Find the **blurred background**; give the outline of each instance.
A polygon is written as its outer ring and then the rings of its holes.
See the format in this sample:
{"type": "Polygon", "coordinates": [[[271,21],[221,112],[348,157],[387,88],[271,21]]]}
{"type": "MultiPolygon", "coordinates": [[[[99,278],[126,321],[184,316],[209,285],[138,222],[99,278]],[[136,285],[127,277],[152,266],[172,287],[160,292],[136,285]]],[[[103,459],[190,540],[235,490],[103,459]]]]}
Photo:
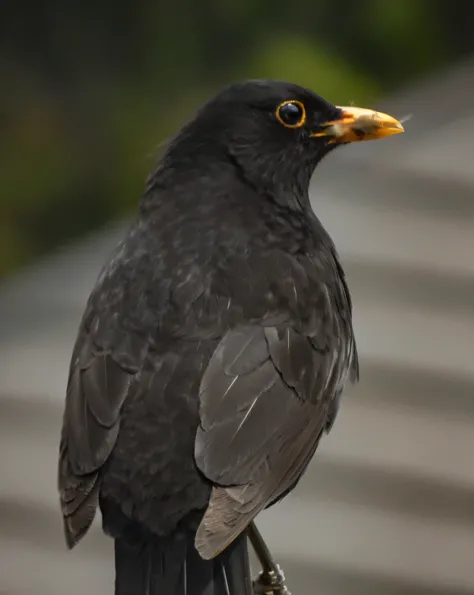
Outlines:
{"type": "Polygon", "coordinates": [[[474,5],[471,0],[182,0],[98,0],[93,4],[72,0],[3,0],[0,4],[0,444],[0,593],[16,595],[56,595],[112,592],[113,568],[110,543],[97,528],[72,554],[65,551],[56,492],[56,460],[69,355],[84,305],[99,269],[137,206],[147,172],[154,166],[162,144],[202,102],[229,81],[257,77],[287,79],[312,88],[332,102],[378,108],[401,118],[412,114],[403,136],[341,149],[321,165],[312,183],[313,205],[337,243],[352,286],[362,371],[361,385],[347,394],[337,424],[294,494],[260,518],[259,525],[283,567],[294,595],[458,595],[474,593],[474,156],[474,5]]]}

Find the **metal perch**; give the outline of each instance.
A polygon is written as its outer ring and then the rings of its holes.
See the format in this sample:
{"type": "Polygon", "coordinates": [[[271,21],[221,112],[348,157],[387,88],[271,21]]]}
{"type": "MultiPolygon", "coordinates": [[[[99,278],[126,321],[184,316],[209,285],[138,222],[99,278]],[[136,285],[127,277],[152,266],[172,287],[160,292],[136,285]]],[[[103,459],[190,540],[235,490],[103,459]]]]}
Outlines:
{"type": "Polygon", "coordinates": [[[261,534],[253,521],[248,528],[248,537],[253,548],[259,560],[262,570],[253,582],[253,587],[255,595],[291,595],[285,583],[285,578],[283,572],[272,556],[261,534]]]}

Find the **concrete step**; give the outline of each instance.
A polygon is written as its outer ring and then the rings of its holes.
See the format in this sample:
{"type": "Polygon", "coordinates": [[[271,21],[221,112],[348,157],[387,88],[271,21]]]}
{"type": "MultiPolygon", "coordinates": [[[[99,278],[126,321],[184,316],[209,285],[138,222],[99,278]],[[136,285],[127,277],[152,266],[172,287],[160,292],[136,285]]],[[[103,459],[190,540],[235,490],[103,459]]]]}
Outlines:
{"type": "Polygon", "coordinates": [[[391,406],[364,402],[358,402],[348,394],[344,400],[337,422],[330,434],[322,442],[318,451],[318,457],[327,457],[329,461],[387,472],[402,473],[411,479],[416,478],[453,484],[453,488],[459,486],[465,489],[474,489],[474,469],[471,463],[474,446],[474,424],[469,420],[450,418],[446,419],[428,411],[399,407],[395,403],[391,406]]]}
{"type": "Polygon", "coordinates": [[[463,419],[470,422],[474,420],[474,384],[469,379],[460,377],[454,373],[448,373],[432,368],[428,370],[411,366],[397,365],[388,360],[372,359],[367,357],[362,359],[361,378],[359,384],[346,396],[355,402],[363,401],[381,406],[397,404],[397,406],[406,410],[430,411],[430,413],[444,419],[463,419]]]}
{"type": "MultiPolygon", "coordinates": [[[[2,534],[0,538],[0,573],[3,591],[16,595],[65,595],[81,595],[85,593],[111,593],[113,586],[113,563],[112,542],[100,534],[95,526],[84,542],[71,552],[67,552],[59,534],[61,530],[58,520],[45,513],[20,508],[9,511],[9,516],[3,515],[0,507],[0,519],[2,523],[2,534]],[[18,533],[18,520],[24,521],[26,516],[29,522],[19,523],[23,530],[18,533]]],[[[386,595],[465,595],[472,592],[469,586],[453,586],[452,581],[444,581],[442,585],[404,571],[395,576],[384,568],[382,572],[374,568],[367,570],[363,564],[346,566],[344,557],[337,556],[328,563],[325,555],[314,558],[296,556],[293,550],[284,540],[280,531],[283,527],[279,516],[273,520],[274,531],[272,535],[268,523],[273,513],[269,511],[260,519],[259,524],[267,539],[272,540],[272,548],[278,552],[278,561],[283,567],[290,589],[297,595],[312,595],[316,592],[328,595],[377,595],[382,592],[386,595]]],[[[309,552],[326,547],[326,540],[322,531],[315,531],[311,540],[309,552]],[[319,541],[320,545],[315,546],[314,541],[319,541]]],[[[335,531],[329,528],[329,548],[334,548],[333,542],[339,539],[340,524],[336,524],[335,531]]],[[[365,540],[370,535],[370,524],[364,528],[365,540]]],[[[254,570],[259,567],[252,558],[254,570]]]]}
{"type": "MultiPolygon", "coordinates": [[[[291,496],[260,516],[258,523],[273,552],[284,568],[294,592],[303,595],[310,592],[309,576],[319,583],[320,573],[334,594],[342,586],[347,586],[345,593],[358,593],[364,584],[375,594],[375,587],[386,586],[389,594],[397,587],[402,594],[423,593],[467,593],[474,588],[474,571],[470,562],[474,525],[471,512],[468,523],[463,516],[419,514],[424,496],[433,501],[432,486],[426,486],[425,492],[418,492],[419,509],[397,506],[379,508],[373,497],[366,500],[342,499],[333,497],[352,480],[364,491],[374,490],[374,481],[366,475],[357,477],[354,467],[350,476],[337,478],[333,466],[318,474],[319,487],[312,485],[316,478],[311,471],[291,496]],[[342,485],[334,491],[334,484],[342,480],[342,485]],[[355,585],[349,587],[350,577],[354,577],[355,585]],[[303,582],[300,571],[307,577],[303,582]]],[[[112,543],[101,534],[98,521],[88,536],[73,553],[67,552],[63,542],[60,517],[56,508],[34,504],[15,494],[12,499],[0,498],[0,519],[2,530],[0,541],[0,575],[9,578],[6,587],[16,588],[12,592],[58,595],[63,593],[68,580],[72,588],[66,592],[74,594],[79,583],[83,591],[100,592],[112,583],[112,543]],[[57,572],[42,572],[47,567],[57,568],[57,572]],[[78,583],[74,578],[84,575],[78,583]]],[[[393,486],[397,494],[407,481],[403,480],[393,486]]],[[[386,493],[388,485],[384,482],[381,486],[386,493]]],[[[455,504],[451,498],[446,504],[455,504]]]]}
{"type": "Polygon", "coordinates": [[[446,313],[410,308],[398,303],[395,298],[393,304],[382,303],[374,296],[370,299],[359,300],[354,295],[354,325],[360,354],[362,358],[399,368],[433,370],[446,375],[455,374],[469,382],[474,381],[473,355],[474,351],[474,318],[453,312],[446,313]]]}
{"type": "MultiPolygon", "coordinates": [[[[315,173],[311,187],[314,200],[314,207],[317,212],[319,202],[327,199],[345,205],[355,206],[360,205],[370,206],[376,210],[382,209],[396,212],[400,210],[428,215],[436,215],[447,218],[451,217],[457,219],[474,216],[474,173],[470,178],[461,177],[454,172],[444,171],[434,161],[432,170],[412,169],[409,162],[403,161],[401,155],[397,160],[389,162],[357,158],[357,154],[344,153],[338,161],[329,160],[315,173]]],[[[426,153],[431,159],[431,152],[426,153]]]]}
{"type": "Polygon", "coordinates": [[[65,548],[60,551],[52,551],[46,548],[40,543],[32,544],[30,539],[8,539],[0,538],[0,562],[1,592],[7,595],[74,595],[112,593],[114,582],[114,565],[112,552],[106,551],[113,547],[112,543],[108,544],[103,543],[99,551],[92,549],[88,551],[88,546],[82,547],[80,551],[68,552],[65,548]]]}
{"type": "Polygon", "coordinates": [[[314,209],[333,238],[343,259],[348,258],[352,261],[360,261],[373,265],[390,265],[445,275],[447,277],[472,277],[474,273],[474,217],[445,217],[420,211],[384,208],[382,204],[378,209],[372,205],[351,203],[333,200],[329,197],[314,200],[314,209]]]}
{"type": "Polygon", "coordinates": [[[305,562],[283,554],[277,559],[284,570],[290,590],[296,595],[313,595],[317,594],[328,595],[466,595],[473,593],[470,588],[457,588],[441,586],[436,584],[422,584],[411,581],[401,574],[396,577],[380,575],[375,568],[368,571],[346,569],[336,562],[330,566],[314,561],[305,562]]]}
{"type": "Polygon", "coordinates": [[[364,299],[364,296],[371,296],[382,303],[396,300],[398,304],[413,308],[435,311],[442,315],[446,312],[455,312],[459,315],[474,316],[474,275],[448,275],[436,271],[384,262],[372,263],[357,259],[348,255],[344,255],[344,266],[348,279],[350,289],[357,302],[364,299]]]}
{"type": "Polygon", "coordinates": [[[366,465],[360,461],[356,463],[318,452],[307,472],[300,481],[294,492],[295,497],[318,506],[321,501],[342,503],[349,506],[368,508],[379,514],[400,514],[414,516],[427,523],[441,519],[447,522],[469,526],[474,532],[474,510],[472,504],[474,497],[474,491],[471,486],[451,482],[447,479],[421,476],[411,472],[407,473],[404,468],[396,469],[393,465],[384,470],[382,465],[366,465]]]}
{"type": "Polygon", "coordinates": [[[415,516],[381,512],[377,510],[334,502],[314,503],[301,499],[294,495],[259,517],[258,524],[275,556],[282,559],[292,558],[302,564],[321,566],[343,573],[350,572],[373,573],[388,580],[404,580],[425,589],[436,587],[450,592],[474,590],[474,570],[472,559],[473,528],[439,519],[428,522],[415,516]],[[285,542],[285,536],[291,536],[291,542],[285,542]]]}
{"type": "MultiPolygon", "coordinates": [[[[3,592],[7,595],[81,595],[85,593],[112,593],[114,577],[113,572],[113,557],[108,555],[96,556],[81,554],[77,551],[64,553],[60,555],[21,542],[7,543],[0,541],[0,572],[5,578],[2,582],[3,592]],[[29,572],[23,572],[17,566],[19,562],[29,572]]],[[[280,555],[279,560],[285,572],[289,588],[296,595],[312,595],[316,592],[326,595],[381,595],[466,595],[473,592],[468,588],[457,588],[428,584],[421,584],[406,579],[402,576],[394,577],[381,576],[372,571],[368,572],[324,565],[315,561],[300,561],[290,556],[280,555]]]]}

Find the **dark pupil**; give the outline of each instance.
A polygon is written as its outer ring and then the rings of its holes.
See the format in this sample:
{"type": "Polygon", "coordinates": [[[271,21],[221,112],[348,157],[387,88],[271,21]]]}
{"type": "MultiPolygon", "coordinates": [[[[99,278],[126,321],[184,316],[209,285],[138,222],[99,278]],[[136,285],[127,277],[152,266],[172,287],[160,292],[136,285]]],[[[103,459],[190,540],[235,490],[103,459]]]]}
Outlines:
{"type": "Polygon", "coordinates": [[[298,124],[301,120],[302,116],[302,111],[301,107],[296,104],[292,103],[287,103],[280,108],[280,117],[286,124],[290,125],[294,125],[298,124]]]}

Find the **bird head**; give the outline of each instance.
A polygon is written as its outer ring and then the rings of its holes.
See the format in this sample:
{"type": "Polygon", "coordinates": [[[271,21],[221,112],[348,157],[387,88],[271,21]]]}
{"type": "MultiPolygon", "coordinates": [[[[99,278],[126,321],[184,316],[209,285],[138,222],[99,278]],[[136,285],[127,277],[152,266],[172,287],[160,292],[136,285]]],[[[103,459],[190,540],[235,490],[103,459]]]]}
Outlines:
{"type": "Polygon", "coordinates": [[[238,168],[239,174],[253,184],[274,191],[280,188],[306,191],[313,171],[318,162],[333,149],[344,144],[382,138],[403,132],[403,126],[398,120],[386,114],[363,108],[334,106],[313,92],[297,85],[279,81],[259,80],[230,85],[201,108],[193,120],[187,124],[171,143],[168,153],[202,166],[204,162],[230,161],[238,168]]]}

